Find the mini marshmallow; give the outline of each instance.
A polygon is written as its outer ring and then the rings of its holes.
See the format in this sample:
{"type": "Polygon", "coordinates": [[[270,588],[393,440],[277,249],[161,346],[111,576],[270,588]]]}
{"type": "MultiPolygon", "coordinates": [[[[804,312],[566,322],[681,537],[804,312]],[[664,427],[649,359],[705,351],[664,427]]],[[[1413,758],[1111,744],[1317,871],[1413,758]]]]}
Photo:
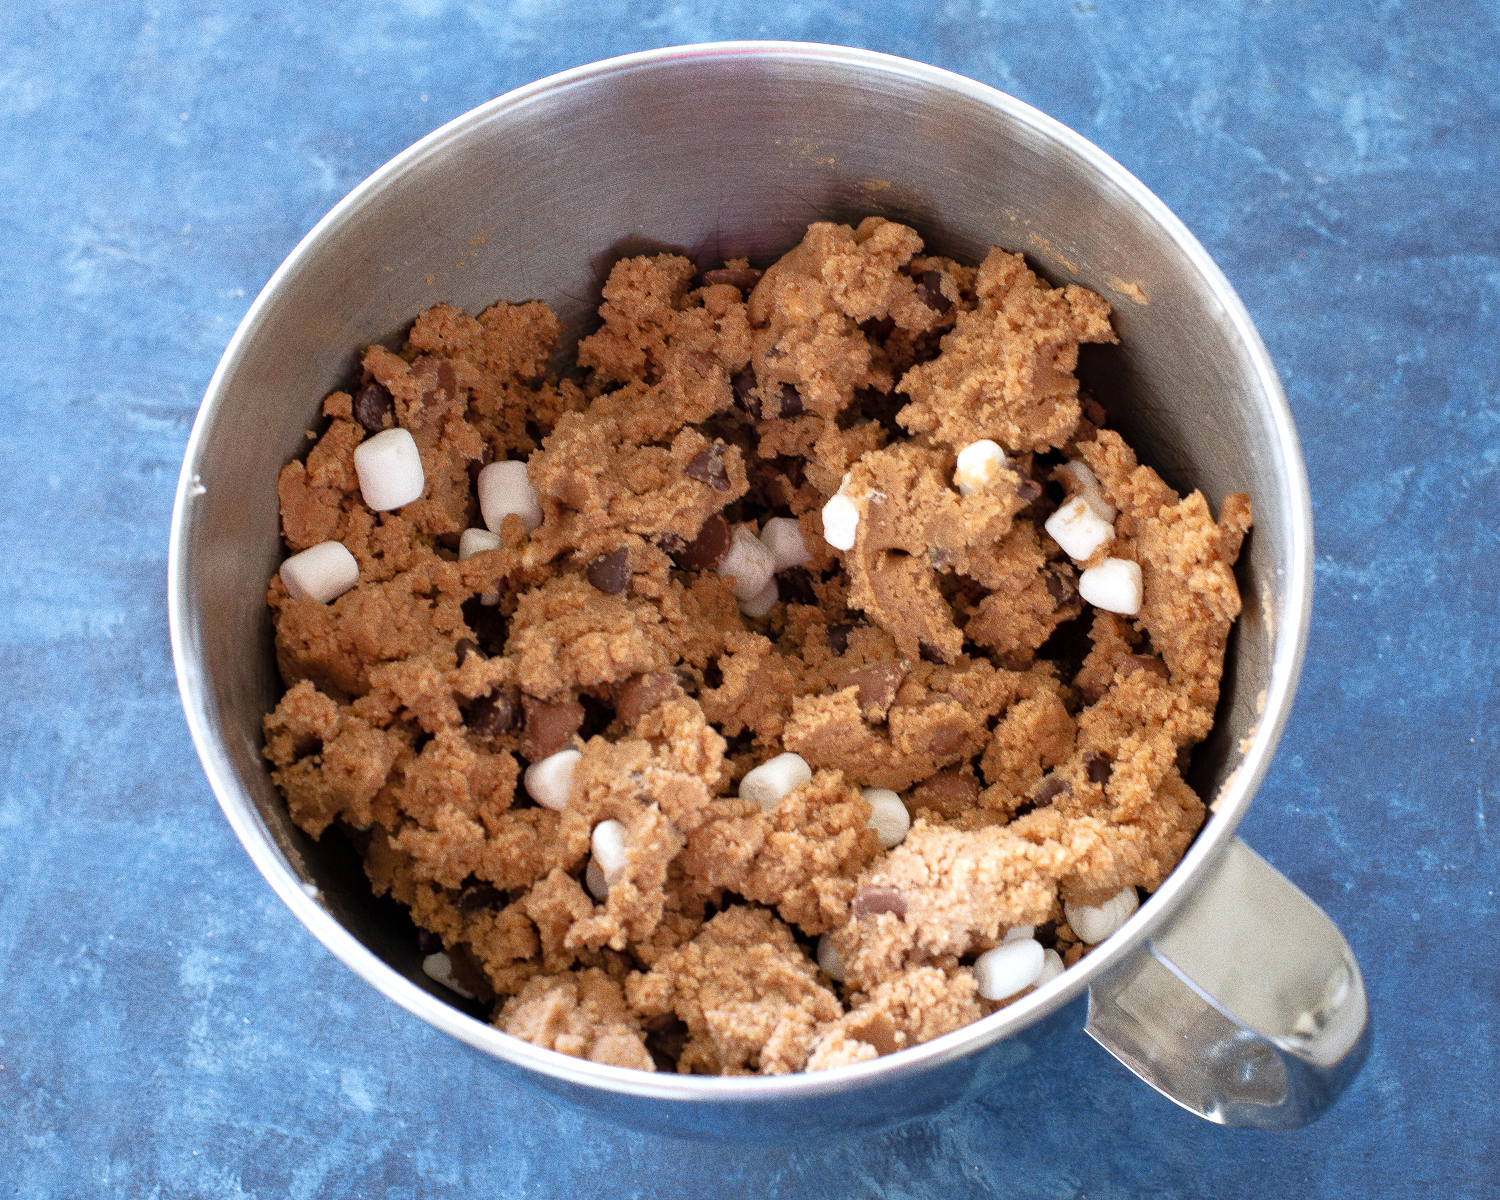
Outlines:
{"type": "Polygon", "coordinates": [[[530,484],[525,461],[506,460],[489,464],[479,472],[477,487],[482,516],[486,526],[495,533],[499,533],[505,517],[511,514],[520,516],[530,531],[542,524],[543,517],[537,494],[530,484]]]}
{"type": "Polygon", "coordinates": [[[903,840],[910,828],[910,817],[907,809],[895,791],[885,788],[863,788],[861,795],[871,805],[873,812],[867,826],[875,830],[884,848],[889,849],[897,845],[903,840]]]}
{"type": "Polygon", "coordinates": [[[1113,527],[1097,515],[1082,494],[1074,496],[1057,509],[1044,523],[1045,530],[1069,556],[1078,561],[1085,561],[1100,547],[1114,538],[1113,527]]]}
{"type": "Polygon", "coordinates": [[[854,546],[859,520],[859,511],[853,500],[846,493],[850,477],[846,474],[839,490],[822,508],[822,519],[824,539],[830,545],[839,550],[848,551],[854,546]]]}
{"type": "Polygon", "coordinates": [[[1117,515],[1117,509],[1104,500],[1097,478],[1088,466],[1080,461],[1071,461],[1058,468],[1063,472],[1071,475],[1078,485],[1078,495],[1082,496],[1097,516],[1103,521],[1112,523],[1117,515]]]}
{"type": "Polygon", "coordinates": [[[779,600],[779,587],[773,575],[759,593],[747,600],[740,601],[738,607],[744,615],[753,619],[764,617],[779,600]]]}
{"type": "Polygon", "coordinates": [[[358,583],[359,571],[357,560],[341,542],[329,539],[289,557],[281,566],[279,574],[293,600],[309,595],[326,605],[358,583]]]}
{"type": "Polygon", "coordinates": [[[1032,938],[1004,943],[979,955],[974,964],[973,970],[979,994],[986,999],[997,1001],[1007,998],[1035,984],[1042,974],[1045,963],[1045,954],[1042,946],[1032,938]]]}
{"type": "Polygon", "coordinates": [[[539,804],[559,812],[564,810],[571,793],[574,770],[582,755],[578,750],[569,748],[559,751],[528,766],[524,776],[525,791],[539,804]]]}
{"type": "Polygon", "coordinates": [[[365,440],[354,450],[354,462],[362,495],[367,506],[377,512],[397,509],[420,498],[425,487],[425,478],[418,449],[412,436],[406,429],[397,428],[386,430],[365,440]]]}
{"type": "Polygon", "coordinates": [[[819,939],[817,945],[816,958],[819,968],[837,982],[845,982],[845,972],[840,956],[831,941],[830,935],[824,934],[819,939]]]}
{"type": "Polygon", "coordinates": [[[599,867],[606,885],[606,890],[617,882],[628,864],[626,845],[626,828],[620,820],[610,819],[601,822],[593,828],[591,839],[593,860],[599,867]]]}
{"type": "Polygon", "coordinates": [[[1103,941],[1119,929],[1138,908],[1138,898],[1134,887],[1126,887],[1099,907],[1064,903],[1064,915],[1073,931],[1084,943],[1092,945],[1103,941]]]}
{"type": "Polygon", "coordinates": [[[812,557],[805,544],[799,520],[788,517],[772,517],[766,521],[760,535],[761,539],[774,556],[774,570],[779,572],[791,567],[805,565],[811,561],[812,557]]]}
{"type": "Polygon", "coordinates": [[[806,761],[797,753],[787,752],[776,756],[746,773],[739,786],[739,797],[759,804],[763,810],[768,810],[787,794],[812,780],[812,772],[806,761]]]}
{"type": "Polygon", "coordinates": [[[715,570],[721,576],[734,576],[733,593],[738,601],[746,602],[759,598],[775,573],[774,553],[757,536],[752,526],[740,525],[733,530],[730,548],[715,570]]]}
{"type": "Polygon", "coordinates": [[[958,453],[953,482],[962,496],[969,496],[993,486],[1007,465],[1007,459],[1002,448],[992,440],[982,439],[967,446],[958,453]]]}
{"type": "Polygon", "coordinates": [[[465,560],[477,554],[501,548],[502,540],[500,535],[487,529],[475,527],[464,530],[460,537],[459,552],[459,560],[465,560]]]}
{"type": "Polygon", "coordinates": [[[595,858],[591,857],[588,863],[585,874],[585,884],[589,892],[598,900],[602,901],[606,900],[609,892],[609,887],[603,871],[595,858]]]}
{"type": "Polygon", "coordinates": [[[425,957],[422,964],[423,971],[430,978],[468,1000],[476,999],[475,995],[462,987],[453,976],[451,960],[446,952],[440,951],[425,957]]]}
{"type": "Polygon", "coordinates": [[[1101,565],[1082,571],[1078,583],[1078,590],[1083,599],[1098,608],[1123,615],[1136,615],[1142,604],[1143,586],[1140,566],[1132,561],[1108,557],[1101,565]]]}
{"type": "Polygon", "coordinates": [[[1044,963],[1042,971],[1035,984],[1036,987],[1040,987],[1061,975],[1065,969],[1065,965],[1061,957],[1055,949],[1047,949],[1044,956],[1044,963]]]}
{"type": "Polygon", "coordinates": [[[1033,925],[1021,925],[1008,928],[1001,942],[1009,942],[1028,939],[1034,937],[1035,929],[1033,925]]]}

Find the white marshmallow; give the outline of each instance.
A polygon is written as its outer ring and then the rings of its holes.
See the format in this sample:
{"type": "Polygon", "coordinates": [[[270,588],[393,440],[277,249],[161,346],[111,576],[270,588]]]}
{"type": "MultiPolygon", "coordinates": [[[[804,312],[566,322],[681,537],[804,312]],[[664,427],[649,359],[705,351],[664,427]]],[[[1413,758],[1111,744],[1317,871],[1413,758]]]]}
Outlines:
{"type": "Polygon", "coordinates": [[[506,460],[489,464],[479,472],[477,488],[482,516],[486,526],[493,532],[499,533],[505,517],[511,514],[519,515],[531,531],[542,523],[543,518],[537,494],[530,484],[525,461],[506,460]]]}
{"type": "Polygon", "coordinates": [[[357,560],[341,542],[331,540],[320,543],[289,557],[281,566],[279,574],[293,599],[309,596],[327,604],[358,583],[359,571],[357,560]]]}
{"type": "Polygon", "coordinates": [[[897,845],[903,840],[910,828],[910,817],[907,809],[895,791],[885,788],[863,788],[862,797],[871,805],[873,812],[867,826],[875,830],[884,848],[889,849],[897,845]]]}
{"type": "Polygon", "coordinates": [[[571,793],[574,770],[582,755],[577,749],[563,749],[527,767],[524,777],[524,786],[529,796],[542,806],[558,811],[564,811],[571,793]]]}
{"type": "Polygon", "coordinates": [[[729,549],[716,569],[719,576],[734,576],[733,593],[738,601],[750,601],[760,596],[774,575],[775,565],[773,553],[755,533],[753,526],[740,525],[733,530],[729,549]]]}
{"type": "Polygon", "coordinates": [[[1007,465],[1007,459],[1002,448],[992,440],[983,439],[967,446],[959,452],[953,481],[961,495],[966,496],[991,488],[1007,465]]]}
{"type": "Polygon", "coordinates": [[[978,993],[987,1000],[998,1001],[1007,998],[1036,983],[1042,973],[1045,963],[1045,955],[1042,946],[1033,939],[1006,942],[978,956],[973,967],[978,993]]]}
{"type": "Polygon", "coordinates": [[[779,600],[779,589],[776,579],[772,576],[761,591],[749,599],[740,601],[738,607],[743,614],[753,619],[764,617],[779,600]]]}
{"type": "Polygon", "coordinates": [[[826,503],[822,510],[823,530],[825,541],[836,549],[847,551],[854,547],[859,519],[859,511],[853,500],[840,491],[826,503]]]}
{"type": "Polygon", "coordinates": [[[791,567],[805,565],[813,559],[806,546],[799,520],[788,517],[772,517],[766,521],[760,535],[761,539],[771,552],[775,563],[774,570],[779,572],[791,567]]]}
{"type": "Polygon", "coordinates": [[[1100,547],[1114,538],[1113,527],[1097,515],[1082,494],[1074,496],[1057,509],[1044,524],[1045,530],[1069,556],[1078,561],[1085,561],[1100,547]]]}
{"type": "Polygon", "coordinates": [[[1117,515],[1117,509],[1105,501],[1097,478],[1088,466],[1080,461],[1072,461],[1063,465],[1060,470],[1072,476],[1079,488],[1078,494],[1082,496],[1094,512],[1101,520],[1112,523],[1117,515]]]}
{"type": "Polygon", "coordinates": [[[1108,557],[1101,565],[1082,571],[1078,583],[1078,590],[1083,599],[1098,608],[1123,615],[1134,615],[1138,613],[1142,602],[1143,589],[1141,569],[1136,562],[1108,557]]]}
{"type": "Polygon", "coordinates": [[[1047,949],[1044,956],[1044,963],[1042,971],[1036,982],[1035,986],[1039,988],[1064,973],[1065,965],[1061,957],[1055,949],[1047,949]]]}
{"type": "Polygon", "coordinates": [[[1126,887],[1099,907],[1064,903],[1065,918],[1073,931],[1084,943],[1092,945],[1103,941],[1119,929],[1138,908],[1138,898],[1134,887],[1126,887]]]}
{"type": "Polygon", "coordinates": [[[476,996],[458,984],[453,975],[451,960],[446,952],[440,951],[425,957],[422,965],[424,973],[430,978],[463,997],[473,1001],[476,996]]]}
{"type": "Polygon", "coordinates": [[[739,797],[759,804],[763,810],[769,810],[783,797],[797,788],[811,782],[812,772],[806,761],[797,753],[785,752],[748,771],[739,785],[739,797]]]}
{"type": "Polygon", "coordinates": [[[500,535],[487,529],[475,527],[464,530],[460,537],[459,554],[460,560],[465,560],[477,554],[497,549],[502,546],[502,540],[500,535]]]}
{"type": "Polygon", "coordinates": [[[591,857],[588,863],[585,874],[585,884],[588,890],[596,899],[601,901],[606,900],[609,892],[609,887],[603,871],[595,858],[591,857]]]}
{"type": "Polygon", "coordinates": [[[418,449],[411,434],[406,429],[397,428],[384,431],[365,440],[354,450],[354,463],[364,502],[374,511],[389,511],[399,508],[420,498],[425,487],[425,477],[418,449]]]}
{"type": "Polygon", "coordinates": [[[1034,936],[1035,928],[1031,925],[1021,925],[1008,928],[1001,942],[1008,942],[1028,939],[1034,936]]]}
{"type": "Polygon", "coordinates": [[[816,958],[819,967],[834,980],[838,982],[845,982],[845,972],[841,959],[828,934],[824,934],[818,940],[816,958]]]}
{"type": "Polygon", "coordinates": [[[608,890],[617,882],[628,864],[626,845],[626,828],[620,820],[610,819],[601,822],[593,828],[591,839],[593,853],[593,861],[598,864],[608,890]]]}

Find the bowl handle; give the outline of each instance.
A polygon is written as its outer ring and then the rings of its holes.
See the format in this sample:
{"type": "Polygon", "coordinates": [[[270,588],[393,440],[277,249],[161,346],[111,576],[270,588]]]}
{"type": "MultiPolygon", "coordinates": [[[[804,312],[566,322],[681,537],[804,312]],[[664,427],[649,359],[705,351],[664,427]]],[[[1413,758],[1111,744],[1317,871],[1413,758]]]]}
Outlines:
{"type": "Polygon", "coordinates": [[[1362,976],[1351,950],[1330,917],[1237,837],[1203,886],[1138,951],[1090,988],[1087,1032],[1133,1072],[1177,1104],[1209,1120],[1231,1126],[1281,1130],[1302,1126],[1317,1118],[1351,1082],[1368,1055],[1371,1027],[1362,976]]]}

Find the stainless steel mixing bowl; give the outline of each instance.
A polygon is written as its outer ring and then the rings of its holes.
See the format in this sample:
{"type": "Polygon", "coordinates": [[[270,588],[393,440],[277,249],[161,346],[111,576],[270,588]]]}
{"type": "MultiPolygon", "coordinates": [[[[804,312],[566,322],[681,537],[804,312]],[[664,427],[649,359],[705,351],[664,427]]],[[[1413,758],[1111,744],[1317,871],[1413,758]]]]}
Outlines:
{"type": "Polygon", "coordinates": [[[1358,966],[1332,922],[1234,836],[1286,721],[1303,655],[1311,602],[1312,536],[1308,488],[1293,425],[1273,366],[1239,299],[1197,241],[1145,186],[1083,138],[1014,98],[939,69],[859,50],[800,44],[744,43],[675,48],[619,58],[552,76],[483,105],[425,138],[356,187],[294,250],[249,309],[211,381],[188,446],[171,529],[170,600],[174,655],[188,722],[214,792],[250,856],[290,909],[338,958],[392,1001],[497,1060],[503,1073],[635,1125],[681,1134],[773,1140],[864,1127],[933,1110],[991,1083],[1025,1044],[1042,1053],[1068,1019],[1057,1010],[1088,991],[1088,1031],[1137,1073],[1182,1105],[1220,1122],[1271,1127],[1301,1124],[1319,1113],[1357,1071],[1368,1043],[1367,1009],[1358,966]],[[892,1056],[831,1072],[771,1078],[709,1078],[635,1072],[578,1061],[514,1039],[455,1007],[423,973],[410,927],[372,897],[355,857],[333,837],[316,844],[294,827],[261,759],[261,718],[280,696],[263,585],[280,560],[276,474],[301,449],[324,394],[350,381],[360,348],[376,340],[395,346],[414,313],[442,299],[474,312],[498,299],[546,299],[574,338],[587,324],[609,265],[624,254],[671,248],[708,265],[739,254],[762,262],[792,246],[812,219],[855,221],[872,212],[915,225],[932,251],[975,262],[994,244],[1022,251],[1053,282],[1081,281],[1115,304],[1119,346],[1085,349],[1081,373],[1117,428],[1178,489],[1251,493],[1256,522],[1238,570],[1246,607],[1233,638],[1216,732],[1196,753],[1191,780],[1213,807],[1208,824],[1170,879],[1113,938],[1058,979],[983,1021],[892,1056]]]}

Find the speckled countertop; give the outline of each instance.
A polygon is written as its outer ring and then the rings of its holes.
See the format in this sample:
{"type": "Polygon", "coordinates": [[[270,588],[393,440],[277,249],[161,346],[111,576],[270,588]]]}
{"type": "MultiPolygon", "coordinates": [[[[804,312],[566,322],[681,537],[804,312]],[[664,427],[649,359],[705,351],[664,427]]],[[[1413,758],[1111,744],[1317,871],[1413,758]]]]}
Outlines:
{"type": "Polygon", "coordinates": [[[1494,4],[1158,4],[1135,0],[954,0],[925,15],[888,3],[722,4],[334,2],[46,2],[9,9],[0,57],[0,383],[4,542],[14,550],[0,605],[0,1197],[773,1196],[806,1197],[1489,1196],[1500,1194],[1497,855],[1497,552],[1500,548],[1500,102],[1500,37],[1494,4]],[[751,1150],[629,1133],[514,1087],[492,1064],[397,1009],[339,965],[298,925],[256,873],[219,813],[191,747],[173,683],[164,601],[167,528],[177,470],[199,397],[238,318],[295,241],[352,185],[419,136],[486,99],[557,69],[640,48],[741,36],[840,42],[919,58],[1011,91],[1094,140],[1152,187],[1203,241],[1243,297],[1281,371],[1306,451],[1317,521],[1317,601],[1306,672],[1278,757],[1242,834],[1337,919],[1362,960],[1377,1022],[1373,1055],[1355,1086],[1317,1126],[1287,1135],[1227,1131],[1199,1122],[1148,1091],[1080,1032],[1081,1018],[986,1098],[903,1128],[821,1148],[751,1150]]]}

